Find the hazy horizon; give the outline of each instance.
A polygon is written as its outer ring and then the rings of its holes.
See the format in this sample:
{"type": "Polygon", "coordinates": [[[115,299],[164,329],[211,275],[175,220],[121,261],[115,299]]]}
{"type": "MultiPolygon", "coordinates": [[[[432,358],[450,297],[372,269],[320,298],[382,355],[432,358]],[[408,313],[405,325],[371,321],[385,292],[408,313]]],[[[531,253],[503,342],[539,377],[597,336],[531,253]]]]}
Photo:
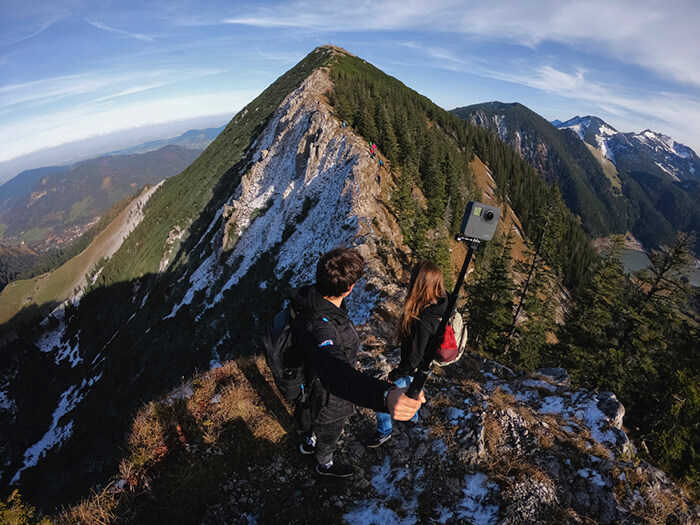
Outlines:
{"type": "Polygon", "coordinates": [[[205,129],[221,127],[228,123],[233,116],[219,116],[203,117],[164,124],[158,124],[116,132],[101,136],[86,139],[54,147],[36,151],[0,164],[0,186],[25,171],[50,166],[66,166],[155,140],[160,140],[173,138],[193,129],[205,129]]]}
{"type": "MultiPolygon", "coordinates": [[[[700,147],[700,70],[697,66],[700,38],[695,30],[700,20],[700,3],[689,0],[661,4],[652,0],[609,2],[604,0],[468,2],[456,0],[380,0],[354,3],[335,1],[310,4],[306,0],[250,2],[172,0],[166,3],[155,0],[87,3],[71,0],[4,1],[0,21],[0,179],[16,175],[19,171],[95,153],[108,137],[123,142],[140,130],[218,115],[232,115],[316,47],[331,42],[364,59],[446,109],[492,101],[519,102],[548,119],[565,121],[577,115],[596,115],[623,132],[657,131],[698,151],[700,147]],[[82,142],[90,151],[76,152],[82,142]]],[[[121,143],[103,147],[117,150],[121,143]]]]}

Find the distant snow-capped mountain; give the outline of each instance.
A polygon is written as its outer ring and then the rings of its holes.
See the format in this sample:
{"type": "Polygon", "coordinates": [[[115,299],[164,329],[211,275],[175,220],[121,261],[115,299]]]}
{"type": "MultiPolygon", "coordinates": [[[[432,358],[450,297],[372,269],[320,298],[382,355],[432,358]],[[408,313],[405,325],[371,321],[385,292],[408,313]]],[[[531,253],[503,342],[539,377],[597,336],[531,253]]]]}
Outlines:
{"type": "Polygon", "coordinates": [[[575,117],[564,122],[556,120],[551,123],[559,129],[571,129],[585,142],[596,148],[620,170],[631,172],[642,171],[678,182],[688,180],[700,180],[700,160],[693,150],[667,136],[648,129],[640,133],[620,132],[596,116],[575,117]]]}
{"type": "Polygon", "coordinates": [[[454,109],[452,113],[496,134],[510,146],[546,180],[557,182],[567,205],[581,220],[583,226],[592,236],[601,237],[629,231],[647,248],[656,248],[671,239],[676,231],[700,232],[700,161],[692,150],[668,137],[648,130],[638,134],[620,132],[596,116],[576,117],[565,122],[548,121],[520,103],[490,102],[454,109]]]}

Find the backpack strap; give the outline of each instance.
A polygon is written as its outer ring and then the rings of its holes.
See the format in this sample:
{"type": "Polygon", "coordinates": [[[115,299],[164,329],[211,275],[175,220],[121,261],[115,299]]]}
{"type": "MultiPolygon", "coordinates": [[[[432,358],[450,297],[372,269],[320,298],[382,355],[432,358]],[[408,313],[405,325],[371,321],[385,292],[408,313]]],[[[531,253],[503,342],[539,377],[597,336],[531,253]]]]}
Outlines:
{"type": "MultiPolygon", "coordinates": [[[[310,309],[302,308],[299,312],[295,312],[290,301],[289,307],[291,316],[293,321],[297,319],[301,322],[314,320],[323,321],[330,325],[336,338],[339,342],[341,341],[340,334],[335,322],[322,314],[310,309]]],[[[309,368],[306,363],[303,352],[301,354],[304,364],[306,389],[311,390],[313,384],[318,380],[318,376],[314,374],[313,376],[309,375],[309,368]]],[[[345,351],[344,347],[341,345],[337,345],[339,346],[345,351]]]]}
{"type": "Polygon", "coordinates": [[[337,340],[339,341],[341,340],[339,332],[335,322],[328,317],[322,314],[310,309],[303,309],[297,313],[293,310],[291,302],[289,305],[291,319],[294,320],[298,317],[302,320],[317,320],[326,322],[330,325],[334,333],[337,340]]]}
{"type": "MultiPolygon", "coordinates": [[[[315,318],[323,321],[329,324],[334,332],[337,340],[341,343],[341,339],[340,334],[336,325],[336,323],[329,318],[321,314],[315,313],[315,318]]],[[[343,348],[345,348],[341,345],[337,345],[342,347],[343,348]]]]}

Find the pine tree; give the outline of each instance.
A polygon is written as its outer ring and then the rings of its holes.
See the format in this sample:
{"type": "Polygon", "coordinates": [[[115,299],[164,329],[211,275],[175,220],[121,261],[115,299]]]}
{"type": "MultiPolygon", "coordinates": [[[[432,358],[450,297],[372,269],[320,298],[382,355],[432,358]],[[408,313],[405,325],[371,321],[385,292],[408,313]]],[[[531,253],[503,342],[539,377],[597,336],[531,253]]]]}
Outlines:
{"type": "Polygon", "coordinates": [[[650,442],[653,452],[678,475],[685,477],[685,481],[697,492],[700,491],[700,364],[697,357],[698,343],[700,336],[698,328],[687,323],[678,333],[676,339],[672,344],[674,357],[665,361],[667,370],[663,377],[668,378],[661,396],[662,401],[658,407],[658,418],[654,417],[652,421],[657,421],[650,442]]]}
{"type": "Polygon", "coordinates": [[[500,353],[503,346],[505,336],[512,318],[513,306],[513,291],[514,287],[511,274],[512,258],[511,252],[512,246],[512,240],[510,234],[504,241],[498,238],[490,242],[487,249],[490,256],[476,273],[472,282],[467,288],[467,307],[469,314],[469,336],[471,341],[483,350],[492,354],[500,353]]]}
{"type": "Polygon", "coordinates": [[[389,161],[393,163],[398,161],[398,150],[399,150],[397,138],[394,132],[392,121],[387,113],[387,109],[385,105],[382,105],[381,109],[382,115],[382,121],[380,133],[381,133],[381,139],[380,148],[389,161]]]}
{"type": "Polygon", "coordinates": [[[655,370],[652,362],[652,354],[665,347],[670,335],[680,320],[679,309],[694,291],[682,278],[692,262],[692,247],[695,240],[693,236],[683,232],[678,232],[671,246],[663,246],[658,250],[653,250],[650,257],[651,266],[635,273],[635,286],[629,311],[616,349],[625,355],[625,366],[629,369],[639,370],[639,373],[654,374],[655,370]]]}
{"type": "Polygon", "coordinates": [[[420,171],[423,182],[423,189],[427,200],[428,206],[427,214],[432,225],[444,217],[446,196],[445,189],[445,178],[444,174],[440,169],[440,154],[436,136],[432,131],[428,130],[425,134],[425,141],[421,153],[420,171]]]}
{"type": "Polygon", "coordinates": [[[598,386],[602,383],[610,383],[610,376],[619,375],[622,363],[620,355],[615,348],[625,314],[629,310],[628,299],[628,284],[622,268],[621,256],[624,240],[621,236],[612,237],[605,256],[601,259],[589,286],[582,288],[573,307],[566,316],[565,324],[559,332],[561,361],[579,383],[598,386]]]}
{"type": "Polygon", "coordinates": [[[547,268],[542,259],[538,259],[534,261],[534,272],[527,291],[523,295],[523,310],[525,314],[525,320],[516,325],[515,335],[512,340],[514,344],[514,354],[513,358],[519,366],[528,369],[536,368],[541,365],[542,359],[548,343],[549,334],[553,333],[556,329],[553,294],[553,289],[557,288],[556,278],[552,272],[547,268]]]}

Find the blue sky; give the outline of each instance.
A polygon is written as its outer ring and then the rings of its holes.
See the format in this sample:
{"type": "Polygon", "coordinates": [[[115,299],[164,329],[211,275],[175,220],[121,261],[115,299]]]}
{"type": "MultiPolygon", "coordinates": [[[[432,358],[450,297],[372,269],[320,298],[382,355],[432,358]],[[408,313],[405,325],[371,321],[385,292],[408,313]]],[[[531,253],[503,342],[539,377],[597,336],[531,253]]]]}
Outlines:
{"type": "Polygon", "coordinates": [[[191,128],[223,125],[245,104],[318,45],[334,43],[367,60],[447,109],[486,101],[521,102],[551,121],[589,114],[599,116],[620,131],[641,131],[647,128],[664,133],[700,152],[700,3],[694,0],[652,1],[455,1],[447,0],[226,2],[222,1],[144,1],[0,0],[0,181],[30,167],[53,164],[155,138],[175,135],[191,128]]]}

